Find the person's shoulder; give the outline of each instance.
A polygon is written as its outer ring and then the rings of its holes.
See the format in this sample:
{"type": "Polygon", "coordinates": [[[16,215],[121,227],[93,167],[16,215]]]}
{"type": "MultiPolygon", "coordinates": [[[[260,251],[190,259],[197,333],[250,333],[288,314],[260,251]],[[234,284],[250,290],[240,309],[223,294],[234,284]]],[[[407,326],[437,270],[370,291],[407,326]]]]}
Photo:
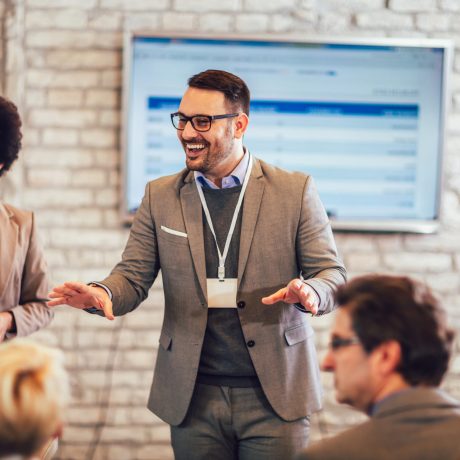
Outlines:
{"type": "Polygon", "coordinates": [[[368,449],[366,450],[374,438],[373,434],[375,430],[373,419],[346,430],[334,436],[313,443],[298,456],[297,460],[341,460],[351,458],[355,460],[367,460],[368,449]]]}
{"type": "Polygon", "coordinates": [[[184,184],[190,174],[192,174],[186,167],[184,169],[176,173],[169,175],[160,177],[148,182],[148,189],[158,191],[165,190],[177,190],[181,188],[184,184]]]}
{"type": "Polygon", "coordinates": [[[256,158],[261,170],[264,175],[270,178],[277,178],[283,180],[297,180],[305,182],[311,176],[307,173],[302,172],[293,170],[288,170],[271,164],[260,159],[256,158]]]}
{"type": "Polygon", "coordinates": [[[13,218],[17,223],[22,223],[31,222],[33,217],[33,212],[16,207],[7,203],[2,203],[1,205],[8,216],[13,218]]]}

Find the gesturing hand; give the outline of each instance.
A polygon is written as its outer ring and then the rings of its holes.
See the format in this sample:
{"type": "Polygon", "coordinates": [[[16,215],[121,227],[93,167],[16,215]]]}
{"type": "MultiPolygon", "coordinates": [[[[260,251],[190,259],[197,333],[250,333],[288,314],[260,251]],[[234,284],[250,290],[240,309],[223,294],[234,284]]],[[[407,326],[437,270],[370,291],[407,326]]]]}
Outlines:
{"type": "Polygon", "coordinates": [[[58,305],[65,304],[78,309],[84,309],[94,307],[100,310],[103,310],[105,317],[110,320],[114,319],[112,307],[112,303],[106,291],[100,287],[89,286],[85,284],[77,282],[65,282],[64,284],[56,287],[49,293],[49,297],[53,300],[47,302],[47,307],[53,307],[58,305]]]}
{"type": "Polygon", "coordinates": [[[316,292],[309,285],[304,283],[299,279],[294,279],[290,281],[286,287],[282,288],[273,294],[269,296],[262,298],[262,303],[269,305],[282,301],[289,304],[296,303],[300,303],[309,311],[314,315],[318,312],[318,298],[316,292]]]}

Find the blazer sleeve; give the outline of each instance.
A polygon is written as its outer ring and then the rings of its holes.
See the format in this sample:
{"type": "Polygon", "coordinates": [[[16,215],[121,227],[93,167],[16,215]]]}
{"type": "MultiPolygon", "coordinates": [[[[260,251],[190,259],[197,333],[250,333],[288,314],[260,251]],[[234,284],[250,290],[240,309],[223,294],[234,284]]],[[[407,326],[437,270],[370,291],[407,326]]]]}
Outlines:
{"type": "Polygon", "coordinates": [[[335,305],[333,294],[338,285],[346,281],[346,270],[338,254],[328,217],[317,192],[313,179],[310,175],[305,183],[296,244],[298,262],[304,282],[312,287],[319,297],[319,315],[332,311],[335,305]]]}
{"type": "MultiPolygon", "coordinates": [[[[134,219],[127,244],[123,252],[122,259],[115,267],[109,276],[100,282],[110,290],[112,295],[113,311],[116,316],[124,315],[134,309],[147,297],[149,289],[155,280],[160,268],[157,239],[154,222],[151,212],[150,201],[150,184],[147,184],[143,199],[134,219]]],[[[90,312],[103,316],[103,312],[90,310],[90,312]]]]}
{"type": "Polygon", "coordinates": [[[14,317],[16,328],[16,334],[7,333],[7,338],[11,338],[15,335],[19,337],[26,336],[47,325],[53,317],[53,312],[45,304],[49,290],[49,285],[47,275],[47,266],[44,257],[42,248],[39,242],[35,224],[35,219],[33,214],[31,214],[30,227],[30,234],[22,275],[19,304],[10,310],[14,317]]]}

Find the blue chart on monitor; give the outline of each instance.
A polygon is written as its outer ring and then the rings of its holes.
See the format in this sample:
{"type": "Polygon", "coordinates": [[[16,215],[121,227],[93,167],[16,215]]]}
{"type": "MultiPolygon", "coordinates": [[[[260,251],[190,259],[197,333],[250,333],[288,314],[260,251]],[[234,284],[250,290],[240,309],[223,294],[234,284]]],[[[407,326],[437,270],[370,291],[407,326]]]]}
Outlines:
{"type": "Polygon", "coordinates": [[[170,120],[170,113],[177,111],[188,77],[207,68],[221,68],[242,76],[251,90],[250,124],[244,142],[253,155],[281,168],[305,172],[313,176],[327,211],[333,219],[432,219],[436,217],[439,182],[439,159],[442,130],[442,76],[443,54],[441,49],[358,45],[341,46],[242,41],[143,38],[134,43],[130,112],[128,136],[127,194],[128,210],[138,208],[147,181],[180,171],[184,166],[184,154],[170,120]]]}

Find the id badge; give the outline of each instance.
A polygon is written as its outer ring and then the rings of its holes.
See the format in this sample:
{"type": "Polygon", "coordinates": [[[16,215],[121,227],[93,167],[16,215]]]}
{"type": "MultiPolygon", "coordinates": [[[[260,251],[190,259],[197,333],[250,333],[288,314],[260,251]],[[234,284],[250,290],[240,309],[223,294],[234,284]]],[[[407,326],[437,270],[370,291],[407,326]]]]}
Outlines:
{"type": "Polygon", "coordinates": [[[226,278],[222,281],[216,278],[207,279],[207,286],[208,308],[237,308],[236,304],[237,288],[237,278],[226,278]]]}

